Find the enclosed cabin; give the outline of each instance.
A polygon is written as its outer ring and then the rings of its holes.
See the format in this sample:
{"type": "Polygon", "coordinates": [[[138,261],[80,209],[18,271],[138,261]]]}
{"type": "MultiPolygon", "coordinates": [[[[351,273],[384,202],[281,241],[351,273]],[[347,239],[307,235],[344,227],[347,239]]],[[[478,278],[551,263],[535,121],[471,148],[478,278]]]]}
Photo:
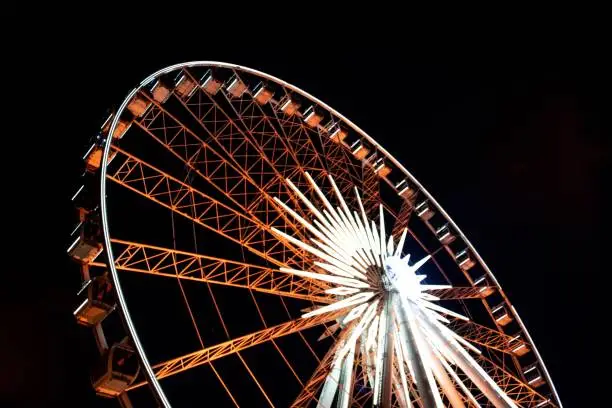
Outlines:
{"type": "Polygon", "coordinates": [[[180,98],[187,99],[193,95],[197,88],[197,83],[186,71],[182,70],[176,74],[174,78],[175,88],[175,92],[180,98]]]}
{"type": "Polygon", "coordinates": [[[331,120],[325,127],[329,135],[329,138],[335,143],[341,144],[348,135],[348,131],[339,124],[331,120]]]}
{"type": "Polygon", "coordinates": [[[523,374],[527,382],[527,384],[533,388],[537,388],[545,383],[545,380],[542,374],[538,362],[526,366],[523,370],[523,374]]]}
{"type": "MultiPolygon", "coordinates": [[[[132,125],[133,119],[130,115],[124,115],[118,119],[116,126],[113,132],[113,139],[118,140],[122,138],[132,125]]],[[[101,131],[104,137],[108,137],[112,123],[115,117],[115,114],[111,113],[104,122],[101,128],[101,131]]]]}
{"type": "Polygon", "coordinates": [[[508,342],[508,347],[513,354],[520,357],[526,354],[531,350],[528,344],[523,339],[520,333],[510,338],[508,342]]]}
{"type": "Polygon", "coordinates": [[[454,241],[455,241],[456,237],[454,233],[449,226],[447,222],[445,224],[437,228],[435,231],[436,236],[439,241],[442,245],[448,245],[454,241]]]}
{"type": "Polygon", "coordinates": [[[222,85],[222,81],[217,77],[213,71],[209,69],[200,79],[200,85],[203,90],[208,94],[213,96],[217,94],[222,85]]]}
{"type": "Polygon", "coordinates": [[[138,357],[134,350],[124,342],[113,345],[104,355],[93,373],[93,385],[95,390],[98,395],[109,398],[114,398],[125,392],[138,376],[140,367],[138,357]]]}
{"type": "MultiPolygon", "coordinates": [[[[97,172],[101,165],[103,157],[106,140],[102,134],[98,134],[93,140],[89,148],[83,157],[87,171],[93,173],[97,172]]],[[[117,152],[110,149],[107,164],[110,163],[115,156],[117,152]]]]}
{"type": "Polygon", "coordinates": [[[132,113],[136,117],[142,117],[149,110],[152,105],[152,101],[146,96],[139,92],[134,95],[130,101],[127,106],[128,111],[132,113]]]}
{"type": "Polygon", "coordinates": [[[258,104],[263,105],[267,104],[272,99],[274,95],[274,91],[267,85],[263,82],[261,82],[253,89],[253,98],[258,104]]]}
{"type": "Polygon", "coordinates": [[[323,118],[323,116],[314,105],[312,106],[311,106],[305,111],[303,115],[303,119],[306,124],[311,127],[315,127],[319,125],[319,124],[323,118]]]}
{"type": "Polygon", "coordinates": [[[513,319],[511,315],[508,311],[506,304],[502,302],[503,303],[499,304],[491,309],[491,312],[495,320],[499,325],[504,326],[510,323],[513,319]]]}
{"type": "Polygon", "coordinates": [[[361,140],[356,141],[350,145],[350,150],[354,157],[358,160],[363,160],[367,157],[370,152],[370,151],[364,144],[361,140]]]}
{"type": "Polygon", "coordinates": [[[88,264],[94,261],[103,250],[102,239],[102,230],[98,213],[94,212],[86,215],[82,221],[76,227],[72,234],[74,240],[67,251],[68,255],[74,260],[83,264],[88,264]]]}
{"type": "Polygon", "coordinates": [[[473,283],[473,286],[477,287],[480,295],[484,298],[487,297],[492,294],[495,290],[495,286],[490,284],[488,276],[484,274],[475,279],[473,283]]]}
{"type": "Polygon", "coordinates": [[[99,203],[99,179],[96,175],[86,171],[81,178],[81,184],[72,197],[71,200],[74,206],[79,212],[79,217],[81,222],[85,221],[88,214],[97,210],[99,203]]]}
{"type": "Polygon", "coordinates": [[[429,200],[424,200],[417,204],[415,208],[415,211],[418,217],[422,219],[423,221],[427,221],[431,219],[435,213],[434,209],[428,201],[429,200]]]}
{"type": "Polygon", "coordinates": [[[416,192],[416,191],[409,183],[406,179],[403,179],[403,180],[396,184],[395,183],[395,188],[397,191],[398,195],[402,197],[407,200],[411,200],[414,196],[416,192]]]}
{"type": "Polygon", "coordinates": [[[227,93],[233,98],[239,98],[247,91],[248,87],[238,76],[235,74],[227,81],[226,86],[227,93]]]}
{"type": "Polygon", "coordinates": [[[153,100],[160,104],[164,104],[170,97],[172,93],[174,85],[170,79],[164,76],[162,76],[145,85],[150,94],[153,100]]]}
{"type": "Polygon", "coordinates": [[[467,271],[474,267],[476,263],[468,248],[465,248],[457,253],[455,256],[456,261],[458,265],[463,271],[467,271]]]}
{"type": "Polygon", "coordinates": [[[115,308],[115,304],[112,285],[106,273],[103,275],[87,280],[83,285],[78,294],[82,301],[73,314],[79,324],[88,327],[92,327],[103,321],[115,308]]]}
{"type": "Polygon", "coordinates": [[[386,163],[383,157],[376,159],[373,164],[373,168],[375,173],[377,173],[380,177],[384,177],[388,176],[391,172],[391,169],[386,163]]]}
{"type": "Polygon", "coordinates": [[[301,105],[300,102],[288,95],[279,102],[279,109],[286,115],[291,116],[297,113],[301,105]]]}

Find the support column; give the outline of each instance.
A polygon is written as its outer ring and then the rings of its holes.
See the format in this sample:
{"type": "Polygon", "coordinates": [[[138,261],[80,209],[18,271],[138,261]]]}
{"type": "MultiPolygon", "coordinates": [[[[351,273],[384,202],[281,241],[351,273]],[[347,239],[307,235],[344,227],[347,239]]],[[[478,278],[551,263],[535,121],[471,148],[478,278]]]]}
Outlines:
{"type": "Polygon", "coordinates": [[[320,396],[318,400],[317,408],[331,408],[336,392],[338,388],[338,384],[340,379],[342,367],[342,360],[337,355],[333,364],[330,372],[327,376],[321,392],[320,396]]]}
{"type": "Polygon", "coordinates": [[[395,291],[387,291],[385,302],[380,318],[377,340],[377,353],[375,367],[379,374],[375,379],[375,391],[373,401],[373,407],[378,408],[390,408],[392,401],[393,369],[393,329],[394,325],[393,314],[393,305],[396,295],[395,291]]]}
{"type": "Polygon", "coordinates": [[[392,404],[393,373],[394,343],[394,321],[393,304],[397,295],[395,291],[390,291],[387,295],[386,303],[384,309],[386,319],[385,330],[386,334],[385,339],[383,359],[384,363],[383,368],[381,408],[391,408],[392,404]]]}
{"type": "Polygon", "coordinates": [[[427,327],[429,333],[441,344],[446,344],[448,352],[456,364],[489,400],[497,408],[516,408],[516,404],[509,398],[458,342],[450,336],[444,334],[440,328],[426,318],[420,319],[427,327]]]}
{"type": "Polygon", "coordinates": [[[339,386],[338,408],[348,408],[351,398],[353,387],[353,373],[355,352],[355,348],[356,347],[352,346],[345,358],[342,364],[342,369],[339,386]]]}
{"type": "Polygon", "coordinates": [[[408,354],[407,358],[409,365],[413,371],[411,375],[414,375],[419,395],[423,402],[423,406],[429,408],[437,407],[437,404],[427,371],[421,356],[415,335],[416,326],[415,317],[410,309],[410,304],[403,305],[401,299],[398,298],[394,303],[394,310],[398,318],[399,329],[404,341],[406,341],[406,350],[408,354]]]}

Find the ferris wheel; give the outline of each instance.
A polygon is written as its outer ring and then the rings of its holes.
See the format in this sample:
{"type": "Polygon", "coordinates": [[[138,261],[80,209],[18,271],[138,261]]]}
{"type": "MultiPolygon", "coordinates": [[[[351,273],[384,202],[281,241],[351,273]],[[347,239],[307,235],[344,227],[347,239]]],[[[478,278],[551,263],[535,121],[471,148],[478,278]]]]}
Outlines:
{"type": "Polygon", "coordinates": [[[353,122],[307,92],[270,75],[248,68],[226,63],[205,61],[179,64],[161,70],[142,81],[104,123],[84,157],[83,183],[73,198],[80,217],[68,254],[80,264],[83,284],[75,317],[80,324],[92,328],[102,360],[92,382],[99,396],[116,397],[123,406],[131,406],[134,395],[148,388],[161,406],[181,406],[180,391],[190,386],[204,398],[215,392],[219,406],[364,407],[562,407],[554,385],[527,329],[490,269],[448,214],[402,164],[353,122]]]}

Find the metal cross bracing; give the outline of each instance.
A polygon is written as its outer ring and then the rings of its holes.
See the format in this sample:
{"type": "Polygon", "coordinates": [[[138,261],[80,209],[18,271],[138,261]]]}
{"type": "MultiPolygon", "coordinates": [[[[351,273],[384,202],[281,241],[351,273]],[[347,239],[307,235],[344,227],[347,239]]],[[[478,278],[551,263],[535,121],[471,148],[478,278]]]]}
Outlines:
{"type": "MultiPolygon", "coordinates": [[[[222,92],[223,98],[215,98],[201,89],[182,104],[199,123],[202,129],[209,130],[209,140],[214,141],[235,160],[240,167],[246,170],[263,191],[290,199],[294,205],[298,203],[283,179],[288,178],[299,184],[307,183],[303,178],[306,170],[299,159],[306,159],[314,178],[324,177],[323,169],[312,165],[317,164],[311,158],[298,156],[288,140],[282,138],[268,117],[259,110],[259,105],[251,98],[243,102],[240,98],[230,99],[222,92]]],[[[258,208],[263,200],[270,198],[260,194],[249,202],[249,208],[258,208]]]]}
{"type": "MultiPolygon", "coordinates": [[[[245,162],[258,160],[263,157],[275,173],[275,177],[262,178],[261,182],[265,191],[287,193],[291,196],[283,179],[288,177],[299,187],[307,187],[306,192],[311,188],[304,178],[304,172],[310,172],[315,180],[320,180],[326,176],[327,171],[319,152],[306,132],[306,125],[299,118],[299,114],[281,120],[276,110],[263,107],[255,101],[248,90],[243,97],[229,98],[226,93],[220,93],[224,98],[215,98],[201,89],[182,103],[200,123],[203,127],[220,127],[225,122],[239,130],[240,135],[232,134],[221,135],[216,139],[235,155],[239,147],[245,150],[238,153],[245,162]]],[[[251,166],[256,173],[262,170],[251,166]]],[[[255,202],[251,205],[255,207],[259,204],[255,202]]]]}
{"type": "Polygon", "coordinates": [[[397,217],[393,226],[392,234],[395,239],[399,239],[402,233],[404,228],[407,228],[409,224],[410,218],[414,210],[414,203],[416,198],[416,194],[410,199],[403,199],[400,209],[397,214],[397,217]]]}
{"type": "Polygon", "coordinates": [[[480,345],[509,354],[511,354],[513,349],[515,349],[522,344],[526,344],[525,342],[519,339],[513,341],[513,337],[502,332],[476,323],[472,321],[467,321],[456,319],[449,324],[449,328],[466,339],[476,344],[480,345]]]}
{"type": "MultiPolygon", "coordinates": [[[[226,122],[240,130],[244,140],[254,148],[252,152],[245,151],[242,156],[246,162],[251,156],[255,161],[259,157],[264,157],[281,176],[292,179],[297,186],[307,192],[311,189],[310,184],[303,177],[305,171],[311,172],[314,179],[320,182],[329,172],[341,180],[339,184],[345,188],[349,188],[360,181],[356,178],[347,178],[348,171],[345,156],[340,161],[343,165],[334,166],[334,159],[341,151],[330,148],[336,145],[324,137],[320,139],[326,149],[323,157],[312,141],[313,136],[320,137],[322,136],[303,122],[299,113],[287,116],[275,108],[279,103],[274,99],[265,107],[256,102],[248,89],[241,97],[228,97],[226,93],[221,92],[222,98],[216,98],[200,89],[190,97],[184,104],[205,128],[211,126],[216,129],[226,122]]],[[[265,191],[282,191],[287,188],[281,177],[277,176],[265,183],[265,191]]],[[[221,135],[217,140],[227,146],[241,144],[229,135],[221,135]]],[[[240,77],[235,70],[234,74],[240,77]]]]}
{"type": "MultiPolygon", "coordinates": [[[[278,192],[281,198],[284,192],[292,200],[296,199],[289,192],[282,175],[275,170],[276,163],[270,163],[268,159],[257,146],[253,147],[252,139],[247,138],[245,132],[239,128],[223,109],[202,90],[191,96],[201,98],[197,104],[197,112],[205,114],[197,118],[211,138],[217,141],[228,158],[232,160],[234,165],[230,164],[205,142],[156,102],[139,124],[145,130],[182,160],[189,167],[222,190],[229,198],[242,197],[243,201],[239,204],[244,210],[258,216],[269,217],[271,210],[278,210],[278,206],[267,192],[278,192]],[[218,166],[211,172],[202,174],[199,168],[202,162],[209,164],[203,168],[208,171],[210,164],[218,166]],[[263,174],[274,173],[275,177],[261,188],[263,174]],[[246,185],[254,186],[257,191],[251,194],[246,185]],[[202,93],[210,100],[201,102],[202,93]],[[237,158],[243,158],[245,163],[239,163],[237,158]],[[240,174],[236,175],[230,170],[238,170],[240,174]],[[248,152],[249,146],[254,151],[248,152]],[[235,181],[233,185],[227,182],[235,181]],[[266,207],[261,207],[262,201],[266,207]],[[204,161],[199,157],[204,156],[204,161]],[[256,179],[259,173],[260,179],[256,179]]],[[[299,233],[303,233],[300,228],[286,219],[283,212],[277,212],[278,216],[275,221],[283,217],[287,227],[291,227],[299,233]]],[[[337,150],[338,145],[324,138],[326,144],[331,145],[330,152],[346,154],[344,149],[337,150]]],[[[302,168],[292,164],[292,175],[304,174],[302,168]]],[[[278,139],[279,135],[274,130],[263,134],[270,139],[278,139]]],[[[300,130],[310,130],[302,123],[300,130]]],[[[377,179],[372,179],[369,184],[378,183],[377,179]]],[[[346,172],[346,165],[339,168],[346,172]]],[[[292,155],[285,154],[280,156],[288,157],[292,155]]],[[[319,176],[325,174],[319,170],[319,176]]],[[[344,158],[345,165],[349,158],[344,158]]],[[[250,106],[256,103],[251,100],[250,106]]],[[[312,147],[309,151],[316,151],[312,147]]],[[[252,135],[252,131],[246,130],[252,135]]]]}
{"type": "MultiPolygon", "coordinates": [[[[283,229],[304,237],[303,228],[290,220],[268,193],[253,178],[249,173],[249,167],[245,168],[239,166],[236,158],[226,151],[222,155],[201,139],[191,130],[186,127],[167,111],[155,104],[137,124],[195,173],[200,176],[212,186],[225,195],[226,198],[244,212],[251,215],[267,225],[277,225],[283,229]],[[252,207],[253,201],[260,202],[261,197],[265,197],[264,206],[258,208],[252,207]]],[[[230,124],[226,122],[222,128],[217,130],[215,138],[224,132],[231,133],[237,130],[230,124]]],[[[266,240],[264,244],[275,246],[274,240],[266,240]]],[[[261,166],[263,162],[261,157],[257,160],[261,166]]],[[[304,259],[298,257],[298,261],[303,263],[304,259]]]]}
{"type": "MultiPolygon", "coordinates": [[[[291,116],[279,110],[279,100],[273,98],[266,104],[257,103],[249,88],[238,97],[223,86],[215,96],[198,87],[188,95],[171,92],[171,99],[160,103],[143,93],[152,104],[144,116],[133,122],[184,164],[186,169],[222,194],[207,195],[187,181],[180,180],[125,151],[114,147],[118,157],[110,168],[119,167],[105,175],[108,179],[237,244],[276,266],[307,270],[316,258],[292,243],[270,232],[273,227],[302,241],[308,240],[306,229],[286,213],[281,203],[293,208],[297,213],[307,219],[312,216],[311,210],[303,206],[286,182],[288,178],[315,203],[319,204],[306,174],[321,185],[329,174],[334,177],[349,206],[356,207],[351,192],[354,187],[361,189],[367,214],[374,218],[373,210],[381,204],[380,183],[384,181],[394,188],[388,179],[379,176],[365,160],[356,160],[346,142],[329,139],[327,127],[307,125],[299,110],[291,116]]],[[[113,239],[114,265],[118,270],[171,278],[238,287],[252,291],[278,295],[282,298],[297,298],[320,304],[330,304],[329,285],[317,280],[280,273],[273,268],[177,250],[113,239]]],[[[450,327],[464,339],[483,348],[484,354],[476,357],[494,380],[519,406],[541,405],[547,400],[527,385],[513,351],[525,341],[504,334],[505,327],[493,320],[497,330],[469,321],[451,319],[450,327]],[[514,375],[506,369],[506,358],[514,361],[514,375]]],[[[292,333],[300,334],[299,319],[268,328],[255,300],[264,329],[178,358],[156,366],[156,376],[160,378],[186,370],[267,341],[274,343],[275,338],[292,333]]],[[[491,309],[485,299],[491,286],[476,286],[464,269],[469,286],[431,290],[431,296],[455,301],[467,310],[467,299],[481,299],[493,319],[491,309]]],[[[410,405],[401,400],[401,374],[408,372],[405,365],[401,370],[395,365],[392,384],[392,406],[423,406],[411,381],[407,385],[413,398],[410,405]]],[[[392,234],[397,239],[407,225],[415,204],[413,195],[410,200],[404,198],[397,213],[392,234]]],[[[349,400],[352,405],[363,406],[372,394],[371,390],[358,395],[355,391],[349,400]]],[[[362,375],[360,352],[356,350],[353,378],[362,375]]],[[[232,73],[244,81],[252,80],[233,67],[232,73]]],[[[282,86],[280,100],[290,96],[290,90],[282,86]]],[[[267,400],[271,403],[250,369],[246,367],[267,400]]],[[[461,372],[470,390],[479,390],[461,372]]],[[[281,355],[298,380],[302,383],[280,349],[281,355]]],[[[429,253],[409,227],[408,233],[429,253]]],[[[317,401],[316,390],[305,399],[317,401]]],[[[466,407],[475,405],[462,395],[466,407]]],[[[474,393],[481,402],[487,401],[479,392],[474,393]]],[[[445,277],[445,272],[433,258],[440,273],[445,277]]],[[[370,159],[379,152],[375,145],[370,159]]],[[[423,221],[436,234],[428,220],[423,221]]],[[[444,405],[450,405],[443,393],[444,405]]],[[[312,388],[307,382],[303,390],[312,388]]],[[[192,80],[198,81],[185,70],[192,80]]],[[[456,387],[461,382],[453,380],[456,387]]]]}
{"type": "MultiPolygon", "coordinates": [[[[218,344],[160,363],[153,366],[155,372],[156,378],[160,379],[177,374],[198,366],[209,363],[217,359],[224,357],[278,338],[299,332],[322,324],[334,320],[343,314],[343,311],[335,311],[326,314],[322,314],[308,319],[301,318],[274,326],[252,333],[235,338],[222,343],[218,344]]],[[[141,382],[131,386],[130,389],[138,388],[147,382],[141,382]]]]}
{"type": "Polygon", "coordinates": [[[325,380],[330,371],[331,365],[336,354],[339,349],[348,336],[349,332],[345,330],[341,332],[339,336],[320,361],[313,373],[291,405],[291,408],[297,408],[307,406],[310,401],[317,400],[317,393],[321,385],[325,380]]]}
{"type": "Polygon", "coordinates": [[[362,166],[363,178],[362,197],[365,210],[368,217],[375,220],[381,200],[380,193],[380,184],[378,175],[365,159],[362,166]]]}
{"type": "MultiPolygon", "coordinates": [[[[210,283],[254,290],[259,292],[300,299],[320,303],[331,303],[330,295],[326,294],[320,286],[316,286],[310,281],[279,272],[275,269],[236,261],[144,244],[116,239],[111,239],[115,255],[115,267],[121,271],[148,274],[156,276],[175,278],[205,283],[210,283]]],[[[91,266],[106,267],[106,263],[92,262],[91,266]]]]}
{"type": "MultiPolygon", "coordinates": [[[[110,239],[114,246],[115,265],[118,270],[188,280],[197,282],[210,283],[243,288],[276,295],[301,299],[319,303],[329,303],[333,300],[320,286],[314,285],[311,281],[295,277],[294,275],[281,273],[275,269],[227,259],[117,239],[110,239]]],[[[457,320],[456,329],[470,338],[486,338],[495,339],[495,334],[491,329],[457,320]]],[[[445,299],[470,299],[473,292],[479,293],[477,288],[464,287],[433,290],[432,295],[445,299]]],[[[497,340],[477,341],[495,349],[503,349],[502,345],[512,339],[505,335],[497,340]]],[[[106,263],[94,262],[89,265],[105,268],[106,263]]],[[[520,345],[520,340],[511,345],[513,349],[520,345]]]]}
{"type": "MultiPolygon", "coordinates": [[[[487,296],[473,296],[476,298],[480,298],[481,302],[490,318],[490,322],[494,325],[496,329],[494,332],[511,339],[512,338],[504,333],[504,326],[500,324],[498,320],[494,317],[492,305],[487,302],[487,296]]],[[[471,292],[475,294],[476,291],[487,293],[488,291],[493,289],[500,294],[504,302],[508,304],[506,296],[498,286],[487,287],[489,288],[475,286],[475,281],[467,270],[459,267],[459,269],[475,291],[471,292]]],[[[526,381],[522,372],[522,365],[515,354],[511,353],[510,358],[514,367],[515,372],[526,381]]],[[[419,217],[419,219],[431,232],[436,237],[436,230],[429,219],[423,219],[419,217]]],[[[448,244],[442,244],[440,248],[442,248],[448,253],[451,258],[455,259],[455,253],[448,244]]],[[[405,200],[407,212],[411,211],[407,208],[413,209],[412,203],[405,200]]],[[[435,262],[443,276],[448,280],[444,271],[438,264],[434,258],[434,262],[435,262]]],[[[470,314],[464,303],[462,306],[465,312],[469,315],[470,314]]],[[[458,239],[462,241],[465,240],[463,236],[459,236],[458,239]]],[[[515,344],[518,346],[525,343],[523,342],[515,344]]],[[[470,293],[467,291],[466,295],[470,293]]]]}
{"type": "MultiPolygon", "coordinates": [[[[490,318],[490,322],[496,327],[495,333],[500,333],[508,339],[512,339],[511,337],[504,334],[504,327],[495,317],[493,313],[493,308],[497,305],[490,305],[487,300],[487,296],[480,296],[481,302],[490,318]]],[[[518,358],[514,353],[510,353],[510,357],[515,371],[520,376],[526,381],[522,371],[522,365],[518,358]]],[[[475,281],[466,269],[459,268],[468,282],[472,285],[475,285],[475,281]]],[[[495,289],[501,296],[505,304],[508,304],[507,299],[501,288],[494,286],[489,289],[495,289]]],[[[421,220],[434,235],[436,234],[435,228],[429,220],[421,220]]],[[[454,251],[446,244],[442,246],[449,255],[454,258],[454,251]]],[[[522,340],[520,343],[516,343],[512,348],[519,346],[526,343],[522,340]]],[[[506,344],[506,348],[510,348],[510,344],[506,344]]],[[[459,239],[464,240],[464,237],[459,237],[459,239]]],[[[474,286],[472,287],[475,289],[478,287],[474,286]]],[[[478,288],[479,292],[482,288],[478,288]]],[[[481,338],[481,335],[476,337],[481,338]]]]}
{"type": "Polygon", "coordinates": [[[471,287],[455,287],[444,289],[437,289],[431,292],[433,295],[443,299],[452,300],[481,299],[485,297],[487,292],[492,288],[488,286],[473,286],[471,287]]]}
{"type": "Polygon", "coordinates": [[[243,246],[260,257],[277,265],[301,264],[288,255],[287,251],[301,258],[306,256],[303,252],[287,243],[280,241],[269,232],[273,222],[265,223],[254,217],[234,209],[203,193],[128,153],[117,148],[117,157],[125,158],[119,166],[107,175],[110,180],[129,189],[154,202],[163,206],[208,229],[212,230],[229,239],[243,246]]]}
{"type": "MultiPolygon", "coordinates": [[[[373,188],[380,183],[376,174],[365,177],[358,161],[353,159],[345,145],[333,142],[321,126],[311,127],[304,123],[302,114],[298,112],[288,116],[278,112],[278,101],[272,99],[268,105],[263,106],[256,101],[248,88],[241,97],[229,97],[225,92],[219,93],[224,97],[220,100],[200,89],[184,104],[200,122],[203,126],[207,126],[207,121],[193,112],[197,108],[198,113],[215,111],[219,113],[213,122],[226,121],[239,129],[246,140],[254,144],[258,151],[250,154],[244,153],[244,158],[263,156],[284,178],[290,178],[298,188],[310,191],[312,187],[304,178],[305,171],[311,172],[314,180],[320,182],[327,174],[331,174],[337,179],[340,190],[352,202],[356,199],[347,193],[355,186],[367,185],[373,188]],[[322,146],[323,154],[320,154],[312,139],[317,139],[322,146]],[[223,102],[232,109],[222,109],[219,102],[223,102]],[[198,101],[192,104],[197,95],[198,101]]],[[[282,191],[287,189],[283,179],[277,175],[264,186],[265,191],[282,191]]],[[[239,144],[231,136],[217,138],[220,142],[239,144]]],[[[380,199],[374,196],[373,205],[380,203],[380,199]]],[[[240,74],[234,70],[233,74],[240,78],[240,74]]],[[[284,90],[286,98],[290,95],[284,90]]]]}
{"type": "MultiPolygon", "coordinates": [[[[155,190],[156,186],[164,185],[164,183],[160,183],[160,181],[154,178],[152,178],[142,175],[145,174],[141,172],[142,179],[147,181],[152,182],[154,187],[150,189],[144,189],[148,194],[152,194],[154,196],[157,194],[155,190]]],[[[174,204],[175,209],[179,209],[177,208],[181,206],[179,201],[172,201],[174,204]]],[[[124,173],[118,170],[118,174],[124,175],[130,173],[128,172],[124,173]]],[[[491,338],[491,331],[486,334],[491,338]]],[[[474,341],[483,341],[476,338],[475,337],[474,341]]],[[[466,292],[465,287],[460,291],[466,292]]],[[[480,334],[482,334],[482,327],[480,330],[480,334]]],[[[129,178],[125,178],[124,180],[129,180],[129,178]]],[[[499,343],[499,341],[496,342],[499,343]]]]}
{"type": "MultiPolygon", "coordinates": [[[[157,186],[164,185],[164,183],[160,183],[160,181],[155,179],[156,178],[151,178],[144,176],[143,175],[143,179],[148,180],[148,181],[153,183],[154,186],[157,186]]],[[[155,188],[152,188],[150,189],[145,189],[145,191],[149,194],[151,194],[156,195],[155,188]]],[[[174,201],[174,207],[180,207],[179,203],[178,201],[174,201]]],[[[120,170],[118,174],[123,174],[120,170]]],[[[141,175],[142,177],[142,172],[141,175]]]]}
{"type": "MultiPolygon", "coordinates": [[[[480,355],[475,358],[481,366],[487,373],[514,402],[520,407],[527,408],[541,406],[549,399],[525,383],[524,381],[484,356],[480,355]]],[[[456,374],[481,406],[489,406],[486,398],[472,382],[459,370],[455,369],[456,374]]],[[[557,405],[549,401],[547,407],[556,407],[557,405]]]]}

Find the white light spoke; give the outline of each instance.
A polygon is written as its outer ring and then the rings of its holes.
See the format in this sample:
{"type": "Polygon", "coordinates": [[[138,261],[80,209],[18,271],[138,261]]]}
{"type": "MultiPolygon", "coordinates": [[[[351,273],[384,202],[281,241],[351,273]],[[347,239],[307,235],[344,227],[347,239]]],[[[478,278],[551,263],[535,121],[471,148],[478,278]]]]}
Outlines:
{"type": "Polygon", "coordinates": [[[358,288],[367,288],[370,286],[368,284],[363,282],[356,279],[327,275],[306,271],[301,271],[283,267],[283,268],[278,269],[282,272],[293,274],[299,276],[335,283],[339,285],[344,285],[353,287],[358,288]]]}
{"type": "Polygon", "coordinates": [[[457,318],[463,320],[467,321],[470,320],[466,317],[460,314],[431,302],[424,300],[421,299],[417,301],[422,304],[423,307],[437,311],[457,318]]]}
{"type": "MultiPolygon", "coordinates": [[[[406,402],[406,404],[410,404],[410,396],[406,374],[404,367],[404,360],[400,341],[395,341],[394,344],[395,354],[398,359],[398,366],[399,370],[402,389],[403,397],[406,402]]],[[[394,335],[399,337],[399,332],[397,329],[394,335]]]]}
{"type": "Polygon", "coordinates": [[[291,214],[295,219],[303,225],[311,232],[316,235],[319,239],[323,240],[326,244],[331,246],[338,252],[344,255],[349,256],[342,248],[335,245],[331,239],[334,239],[333,235],[328,236],[323,232],[324,228],[319,227],[318,229],[314,227],[308,222],[279,199],[275,197],[275,201],[291,214]]]}
{"type": "Polygon", "coordinates": [[[339,221],[339,218],[337,218],[337,214],[335,214],[335,211],[333,207],[319,187],[314,180],[307,171],[305,175],[308,180],[311,184],[317,193],[324,204],[325,206],[335,219],[339,221]]]}
{"type": "Polygon", "coordinates": [[[400,256],[401,258],[401,252],[403,248],[406,236],[407,236],[408,229],[406,228],[404,228],[401,236],[396,249],[395,256],[400,256]]]}
{"type": "MultiPolygon", "coordinates": [[[[352,272],[358,273],[354,268],[328,255],[321,251],[280,231],[276,228],[272,227],[271,231],[283,237],[292,243],[304,249],[312,254],[333,264],[337,266],[339,270],[346,271],[348,270],[352,272]]],[[[345,276],[349,277],[353,275],[348,272],[343,272],[345,276]]]]}
{"type": "Polygon", "coordinates": [[[292,183],[290,179],[286,179],[287,183],[290,187],[307,206],[319,220],[320,219],[323,223],[324,217],[316,207],[311,203],[309,199],[305,197],[297,187],[292,183]]]}
{"type": "Polygon", "coordinates": [[[352,262],[352,257],[347,257],[345,256],[341,253],[332,248],[328,245],[323,243],[316,239],[312,238],[311,237],[311,241],[314,243],[321,249],[330,256],[348,265],[352,262]]]}
{"type": "Polygon", "coordinates": [[[387,256],[393,256],[393,236],[391,235],[388,240],[387,247],[387,256]]]}
{"type": "Polygon", "coordinates": [[[450,289],[454,287],[450,285],[445,285],[427,284],[422,284],[421,287],[424,290],[431,290],[446,289],[450,289]]]}
{"type": "MultiPolygon", "coordinates": [[[[464,394],[473,406],[478,404],[450,364],[458,366],[495,406],[511,407],[515,406],[506,395],[498,396],[502,391],[467,352],[481,353],[471,343],[447,327],[450,317],[467,321],[467,317],[436,303],[441,299],[428,291],[452,289],[452,285],[425,283],[427,273],[417,273],[432,256],[427,255],[410,266],[410,253],[402,258],[408,230],[404,228],[397,242],[392,234],[387,236],[384,205],[378,205],[379,219],[377,223],[367,217],[359,192],[355,187],[358,210],[350,209],[332,177],[328,177],[339,206],[334,207],[311,176],[306,173],[306,177],[319,198],[323,208],[317,209],[293,183],[287,182],[290,187],[309,209],[314,219],[307,220],[276,198],[282,208],[311,234],[312,246],[273,227],[272,232],[282,239],[306,251],[317,258],[311,262],[318,272],[281,268],[282,272],[330,283],[333,287],[325,289],[325,293],[334,297],[335,302],[306,309],[302,317],[307,318],[339,310],[342,315],[337,321],[337,328],[348,331],[326,378],[319,404],[336,402],[335,406],[344,408],[352,400],[346,392],[354,381],[352,368],[358,338],[363,368],[363,377],[373,390],[375,403],[386,406],[391,402],[390,390],[395,389],[402,405],[411,406],[409,383],[415,385],[421,399],[420,405],[442,406],[442,397],[438,389],[438,384],[453,408],[465,408],[464,394]],[[390,367],[393,355],[398,359],[396,368],[390,367]],[[395,328],[393,316],[398,320],[395,328]]],[[[332,331],[326,330],[320,338],[328,337],[332,331]]]]}
{"type": "Polygon", "coordinates": [[[358,279],[365,281],[367,281],[367,279],[362,279],[359,274],[355,275],[349,273],[348,276],[346,271],[334,265],[329,264],[317,261],[316,262],[315,260],[314,265],[318,266],[327,271],[336,275],[340,275],[340,276],[358,279]]]}
{"type": "Polygon", "coordinates": [[[341,296],[349,295],[360,292],[358,288],[342,287],[336,287],[329,289],[325,290],[325,293],[330,294],[341,296]]]}
{"type": "Polygon", "coordinates": [[[374,292],[361,292],[343,300],[324,306],[312,311],[301,316],[304,318],[306,318],[329,312],[342,309],[346,307],[353,306],[366,302],[376,295],[374,292]]]}
{"type": "Polygon", "coordinates": [[[342,322],[345,325],[351,321],[361,316],[367,308],[368,306],[367,302],[362,304],[352,309],[347,315],[342,322]]]}
{"type": "Polygon", "coordinates": [[[379,209],[380,237],[380,251],[382,259],[385,260],[387,256],[386,247],[385,249],[386,243],[385,225],[384,220],[384,209],[382,204],[379,205],[379,209]]]}

